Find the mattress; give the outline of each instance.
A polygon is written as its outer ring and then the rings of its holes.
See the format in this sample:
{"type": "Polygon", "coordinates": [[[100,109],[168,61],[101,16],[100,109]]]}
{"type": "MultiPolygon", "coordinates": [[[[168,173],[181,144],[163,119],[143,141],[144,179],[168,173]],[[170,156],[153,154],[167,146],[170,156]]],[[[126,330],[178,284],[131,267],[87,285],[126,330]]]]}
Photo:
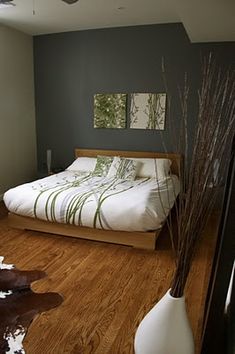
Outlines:
{"type": "Polygon", "coordinates": [[[4,201],[9,211],[16,214],[53,222],[70,224],[101,229],[131,231],[147,231],[159,229],[167,216],[174,203],[179,191],[179,181],[177,176],[170,176],[165,179],[157,181],[150,178],[142,178],[130,181],[113,178],[109,179],[105,177],[94,177],[88,173],[70,171],[66,171],[29,183],[18,186],[7,191],[4,196],[4,201]]]}

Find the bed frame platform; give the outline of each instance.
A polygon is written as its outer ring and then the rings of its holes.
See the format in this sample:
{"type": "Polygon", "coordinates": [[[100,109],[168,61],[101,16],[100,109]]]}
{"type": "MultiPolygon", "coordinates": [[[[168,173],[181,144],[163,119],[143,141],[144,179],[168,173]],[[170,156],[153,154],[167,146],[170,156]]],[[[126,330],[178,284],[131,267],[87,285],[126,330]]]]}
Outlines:
{"type": "MultiPolygon", "coordinates": [[[[99,229],[93,229],[93,228],[77,226],[68,224],[63,224],[46,221],[29,217],[22,216],[12,213],[8,213],[8,225],[13,228],[38,231],[46,233],[56,234],[78,238],[92,240],[131,246],[137,248],[152,250],[155,250],[156,241],[162,229],[148,232],[136,232],[118,231],[99,229]]],[[[121,151],[113,150],[107,150],[75,149],[75,157],[96,157],[97,155],[116,156],[135,158],[169,158],[172,162],[171,170],[173,174],[179,175],[179,169],[181,161],[181,158],[179,154],[148,152],[121,151]]]]}
{"type": "Polygon", "coordinates": [[[153,250],[155,249],[156,240],[161,230],[162,229],[157,230],[153,232],[138,232],[116,231],[99,229],[95,229],[87,227],[83,227],[72,225],[55,223],[23,216],[18,215],[13,213],[8,213],[8,225],[14,228],[27,230],[31,230],[60,235],[92,240],[131,246],[137,248],[153,250]]]}

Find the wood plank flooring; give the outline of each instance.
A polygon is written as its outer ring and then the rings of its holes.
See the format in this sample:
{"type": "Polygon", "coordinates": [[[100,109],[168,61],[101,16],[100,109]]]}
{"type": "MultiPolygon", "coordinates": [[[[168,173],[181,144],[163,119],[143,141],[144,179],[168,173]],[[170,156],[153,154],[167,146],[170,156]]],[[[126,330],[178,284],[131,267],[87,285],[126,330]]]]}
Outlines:
{"type": "MultiPolygon", "coordinates": [[[[144,316],[169,288],[174,264],[167,231],[158,238],[158,249],[154,251],[139,250],[128,247],[82,240],[30,231],[22,231],[8,228],[5,208],[0,205],[0,255],[5,256],[5,263],[13,263],[21,270],[39,269],[47,272],[47,278],[34,283],[33,290],[38,292],[53,291],[61,293],[65,300],[60,307],[44,313],[37,317],[31,325],[23,345],[27,354],[62,354],[66,353],[79,354],[132,354],[134,334],[139,323],[144,316]]],[[[217,223],[216,219],[212,219],[208,226],[196,256],[187,286],[186,296],[188,311],[194,334],[198,354],[200,351],[200,337],[202,324],[204,303],[207,289],[215,243],[217,223]]]]}

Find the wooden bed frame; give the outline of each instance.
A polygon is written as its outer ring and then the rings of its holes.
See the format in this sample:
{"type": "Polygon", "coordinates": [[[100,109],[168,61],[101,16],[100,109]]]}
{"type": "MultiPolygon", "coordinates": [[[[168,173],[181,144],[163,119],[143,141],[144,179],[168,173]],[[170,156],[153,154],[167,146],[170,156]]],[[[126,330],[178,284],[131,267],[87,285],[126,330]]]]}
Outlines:
{"type": "MultiPolygon", "coordinates": [[[[13,213],[8,213],[8,223],[10,227],[19,229],[32,230],[66,236],[70,236],[78,238],[100,241],[130,246],[138,248],[153,250],[155,249],[156,240],[160,233],[161,229],[148,232],[138,232],[114,231],[99,229],[95,229],[87,227],[83,227],[66,224],[55,223],[18,215],[13,213]]],[[[172,161],[171,170],[173,174],[179,175],[179,167],[181,162],[181,158],[179,154],[170,153],[144,152],[126,151],[106,150],[79,149],[78,147],[75,151],[75,157],[96,157],[97,155],[116,156],[135,158],[168,158],[172,161]]]]}

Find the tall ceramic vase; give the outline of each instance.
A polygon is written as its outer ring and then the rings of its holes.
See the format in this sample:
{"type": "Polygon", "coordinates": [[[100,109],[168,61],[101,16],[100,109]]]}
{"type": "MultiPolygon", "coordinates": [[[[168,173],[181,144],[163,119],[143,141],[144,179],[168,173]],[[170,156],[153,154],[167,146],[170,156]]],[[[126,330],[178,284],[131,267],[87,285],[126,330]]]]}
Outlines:
{"type": "Polygon", "coordinates": [[[187,315],[184,296],[179,298],[175,298],[170,295],[170,289],[165,295],[150,311],[141,322],[136,332],[134,344],[135,354],[194,354],[194,342],[192,332],[187,315]]]}

